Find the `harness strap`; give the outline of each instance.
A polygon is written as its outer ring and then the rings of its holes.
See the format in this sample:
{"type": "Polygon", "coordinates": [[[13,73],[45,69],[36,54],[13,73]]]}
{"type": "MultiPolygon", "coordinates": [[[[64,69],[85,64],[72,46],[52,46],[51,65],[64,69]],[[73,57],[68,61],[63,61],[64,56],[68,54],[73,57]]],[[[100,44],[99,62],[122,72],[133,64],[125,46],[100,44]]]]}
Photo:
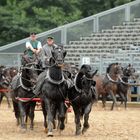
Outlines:
{"type": "Polygon", "coordinates": [[[109,81],[113,83],[118,83],[117,79],[116,81],[111,78],[108,73],[106,75],[109,81]]]}
{"type": "Polygon", "coordinates": [[[49,70],[48,68],[47,73],[45,79],[48,79],[48,81],[54,84],[59,85],[63,82],[64,82],[65,79],[62,73],[62,79],[58,81],[52,79],[49,74],[49,70]]]}
{"type": "Polygon", "coordinates": [[[18,87],[20,87],[20,86],[24,89],[28,91],[29,91],[33,90],[34,86],[33,88],[29,88],[23,85],[22,81],[21,78],[22,80],[21,74],[20,72],[19,77],[19,83],[20,83],[18,87]]]}

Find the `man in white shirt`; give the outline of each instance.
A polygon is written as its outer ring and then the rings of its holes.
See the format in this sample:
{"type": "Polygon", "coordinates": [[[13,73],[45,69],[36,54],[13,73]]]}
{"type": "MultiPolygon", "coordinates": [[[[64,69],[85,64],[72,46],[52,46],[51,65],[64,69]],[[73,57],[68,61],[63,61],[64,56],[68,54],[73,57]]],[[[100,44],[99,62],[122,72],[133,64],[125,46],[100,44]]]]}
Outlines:
{"type": "Polygon", "coordinates": [[[33,54],[37,55],[41,52],[42,46],[40,41],[36,40],[36,32],[35,34],[34,32],[30,34],[30,40],[26,42],[26,46],[27,52],[28,57],[33,58],[33,54]]]}

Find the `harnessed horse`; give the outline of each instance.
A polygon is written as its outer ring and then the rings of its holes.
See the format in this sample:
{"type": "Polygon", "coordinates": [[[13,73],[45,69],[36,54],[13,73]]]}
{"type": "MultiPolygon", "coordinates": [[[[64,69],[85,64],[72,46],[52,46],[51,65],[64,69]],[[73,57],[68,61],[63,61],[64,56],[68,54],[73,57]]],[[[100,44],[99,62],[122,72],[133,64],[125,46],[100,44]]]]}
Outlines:
{"type": "MultiPolygon", "coordinates": [[[[66,111],[65,102],[65,100],[67,96],[67,92],[68,88],[66,80],[65,81],[62,68],[64,61],[64,59],[66,55],[66,51],[64,51],[61,47],[57,46],[59,47],[55,48],[51,51],[52,55],[49,62],[50,66],[48,66],[48,68],[43,74],[45,75],[45,79],[41,87],[40,94],[41,95],[39,95],[42,101],[42,108],[44,116],[44,123],[45,129],[48,129],[48,136],[53,136],[53,124],[56,113],[57,111],[58,113],[59,125],[58,129],[63,130],[65,127],[64,123],[66,111]],[[47,120],[46,122],[46,118],[47,116],[47,120]]],[[[39,78],[41,76],[40,74],[39,78]]]]}
{"type": "Polygon", "coordinates": [[[11,79],[12,78],[10,74],[9,68],[4,67],[6,66],[1,66],[0,69],[0,105],[4,96],[5,96],[7,100],[8,105],[9,109],[11,107],[10,102],[10,91],[9,93],[10,89],[10,85],[11,79]]]}
{"type": "Polygon", "coordinates": [[[107,69],[106,74],[104,78],[102,76],[98,76],[96,77],[95,75],[94,79],[96,82],[96,90],[98,94],[98,98],[101,94],[102,97],[103,107],[105,107],[106,99],[109,94],[112,98],[113,102],[111,108],[112,111],[115,103],[116,107],[117,106],[116,99],[116,97],[115,97],[117,93],[117,86],[119,82],[120,75],[122,75],[122,67],[117,63],[113,63],[109,65],[107,69]]]}
{"type": "Polygon", "coordinates": [[[17,125],[21,124],[20,125],[22,130],[26,130],[25,117],[29,116],[31,120],[30,129],[32,130],[34,125],[33,123],[34,117],[34,113],[36,102],[33,102],[32,100],[35,96],[33,92],[35,84],[37,80],[38,75],[36,67],[36,63],[28,63],[22,67],[21,68],[21,72],[16,75],[12,80],[12,86],[13,92],[11,94],[16,119],[17,119],[17,125]],[[30,98],[30,99],[26,101],[22,100],[22,98],[30,98]]]}
{"type": "Polygon", "coordinates": [[[75,78],[74,86],[70,88],[68,93],[68,97],[72,105],[74,111],[75,117],[76,132],[74,133],[77,135],[81,134],[81,126],[80,117],[83,117],[84,115],[84,122],[83,126],[82,133],[86,132],[86,131],[89,127],[89,122],[88,124],[89,116],[89,115],[91,111],[93,103],[96,99],[95,94],[96,96],[95,90],[92,88],[95,86],[95,82],[93,81],[93,77],[97,72],[96,70],[94,73],[91,71],[91,67],[88,65],[82,65],[82,66],[77,75],[75,78]]]}
{"type": "Polygon", "coordinates": [[[132,67],[125,67],[127,68],[123,68],[123,75],[124,76],[120,77],[119,81],[120,81],[118,84],[117,91],[117,95],[118,93],[121,98],[121,103],[122,105],[124,100],[125,110],[127,107],[127,93],[129,86],[128,81],[131,77],[132,79],[135,73],[135,69],[132,67]]]}

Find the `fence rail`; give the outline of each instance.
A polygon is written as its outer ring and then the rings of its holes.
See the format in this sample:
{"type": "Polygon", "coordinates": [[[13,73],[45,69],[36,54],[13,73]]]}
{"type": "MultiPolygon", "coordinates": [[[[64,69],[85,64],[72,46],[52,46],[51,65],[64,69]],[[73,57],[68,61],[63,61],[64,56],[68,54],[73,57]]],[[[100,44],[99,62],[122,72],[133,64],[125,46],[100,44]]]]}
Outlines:
{"type": "MultiPolygon", "coordinates": [[[[43,43],[46,39],[48,35],[50,35],[54,36],[56,43],[68,44],[70,40],[71,41],[74,40],[78,40],[81,38],[79,37],[88,36],[94,32],[99,32],[104,29],[109,29],[113,26],[122,24],[125,21],[131,21],[135,18],[139,18],[140,16],[140,11],[139,13],[140,5],[140,1],[138,0],[123,5],[97,14],[80,20],[67,24],[51,30],[41,33],[37,35],[38,39],[43,43]]],[[[27,38],[21,40],[4,46],[0,47],[0,51],[3,52],[23,52],[23,48],[25,47],[25,42],[29,39],[27,38]]]]}

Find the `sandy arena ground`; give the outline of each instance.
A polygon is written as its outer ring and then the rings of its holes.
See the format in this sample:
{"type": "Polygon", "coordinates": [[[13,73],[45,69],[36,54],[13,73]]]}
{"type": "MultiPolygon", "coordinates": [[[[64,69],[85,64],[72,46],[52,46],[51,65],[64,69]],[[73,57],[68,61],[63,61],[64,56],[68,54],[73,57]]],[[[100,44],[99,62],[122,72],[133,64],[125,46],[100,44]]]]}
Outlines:
{"type": "Polygon", "coordinates": [[[110,111],[108,107],[105,111],[98,105],[99,106],[94,106],[92,111],[90,115],[89,124],[90,122],[90,127],[87,132],[83,135],[77,136],[74,135],[75,131],[74,116],[72,111],[72,113],[68,113],[68,122],[65,129],[61,134],[61,136],[55,129],[54,132],[54,137],[46,137],[48,136],[44,133],[43,120],[43,116],[41,111],[36,111],[35,114],[35,127],[33,131],[32,131],[28,129],[26,133],[21,133],[16,125],[16,121],[12,109],[7,109],[7,104],[3,103],[0,108],[0,140],[45,140],[43,139],[50,140],[78,140],[76,139],[83,140],[140,140],[140,107],[139,109],[129,108],[125,111],[124,108],[120,108],[119,110],[115,109],[114,111],[110,111]]]}

